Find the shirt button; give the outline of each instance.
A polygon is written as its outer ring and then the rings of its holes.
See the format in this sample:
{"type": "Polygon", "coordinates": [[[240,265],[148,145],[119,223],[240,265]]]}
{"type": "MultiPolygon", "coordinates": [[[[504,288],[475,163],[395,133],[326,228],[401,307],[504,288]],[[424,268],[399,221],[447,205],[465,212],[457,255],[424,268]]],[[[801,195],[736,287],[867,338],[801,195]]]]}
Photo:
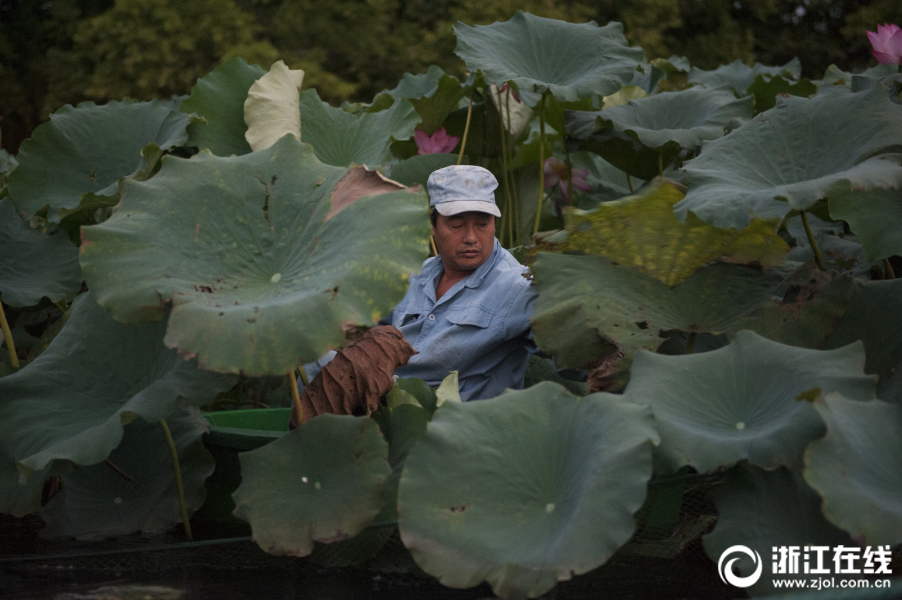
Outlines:
{"type": "Polygon", "coordinates": [[[434,321],[435,320],[435,316],[434,314],[430,314],[428,317],[428,318],[430,321],[434,321]]]}

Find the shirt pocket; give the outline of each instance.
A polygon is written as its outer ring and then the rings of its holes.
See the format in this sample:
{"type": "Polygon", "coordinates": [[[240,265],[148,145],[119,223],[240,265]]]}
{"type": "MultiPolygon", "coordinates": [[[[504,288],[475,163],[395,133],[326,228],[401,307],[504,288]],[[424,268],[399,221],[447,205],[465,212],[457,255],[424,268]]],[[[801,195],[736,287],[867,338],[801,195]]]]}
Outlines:
{"type": "Polygon", "coordinates": [[[447,324],[441,337],[441,348],[439,356],[440,360],[451,370],[465,371],[481,361],[484,356],[492,350],[494,339],[494,329],[491,324],[495,315],[476,307],[470,307],[457,310],[449,311],[445,316],[447,324]]]}
{"type": "Polygon", "coordinates": [[[485,329],[489,327],[493,318],[493,314],[477,307],[471,307],[458,310],[451,311],[447,314],[446,319],[453,324],[465,326],[473,326],[481,329],[485,329]]]}

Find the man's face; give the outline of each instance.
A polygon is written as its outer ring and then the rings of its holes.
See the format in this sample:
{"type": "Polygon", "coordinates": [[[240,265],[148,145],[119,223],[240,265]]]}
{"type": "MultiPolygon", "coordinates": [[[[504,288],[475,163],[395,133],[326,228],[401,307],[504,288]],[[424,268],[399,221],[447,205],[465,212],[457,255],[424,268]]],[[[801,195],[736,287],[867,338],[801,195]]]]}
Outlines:
{"type": "Polygon", "coordinates": [[[436,224],[432,229],[432,234],[446,271],[457,272],[471,272],[483,264],[490,256],[494,248],[495,219],[492,215],[480,212],[467,212],[448,217],[438,214],[436,224]]]}

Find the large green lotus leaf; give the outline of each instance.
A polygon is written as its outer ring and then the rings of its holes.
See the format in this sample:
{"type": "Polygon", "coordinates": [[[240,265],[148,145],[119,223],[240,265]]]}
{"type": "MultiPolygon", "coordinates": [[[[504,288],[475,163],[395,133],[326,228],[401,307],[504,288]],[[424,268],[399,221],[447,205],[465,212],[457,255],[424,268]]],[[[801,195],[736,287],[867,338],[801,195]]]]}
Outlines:
{"type": "Polygon", "coordinates": [[[153,423],[168,417],[184,405],[201,406],[234,384],[235,377],[202,371],[163,345],[164,322],[125,325],[115,322],[95,301],[91,292],[75,298],[70,318],[61,332],[41,355],[18,372],[0,379],[0,454],[15,459],[23,473],[40,470],[56,459],[87,466],[103,461],[121,442],[124,426],[138,417],[153,423]]]}
{"type": "Polygon", "coordinates": [[[702,472],[715,471],[743,460],[770,469],[782,465],[800,469],[804,450],[809,442],[824,434],[823,423],[807,397],[815,387],[824,393],[839,391],[858,400],[875,398],[875,380],[863,372],[865,358],[862,344],[857,343],[830,351],[809,350],[772,342],[750,331],[740,331],[727,347],[700,354],[669,356],[640,352],[636,356],[625,395],[639,403],[650,405],[657,421],[662,440],[658,450],[663,460],[673,471],[687,464],[702,472]]]}
{"type": "Polygon", "coordinates": [[[801,62],[795,58],[783,66],[767,66],[757,63],[750,67],[738,59],[727,65],[722,65],[713,71],[706,71],[693,67],[689,70],[688,83],[700,83],[710,88],[728,86],[737,93],[744,95],[757,76],[763,74],[799,79],[801,72],[801,62]]]}
{"type": "Polygon", "coordinates": [[[73,209],[79,206],[83,194],[115,195],[117,180],[134,174],[146,165],[140,151],[151,142],[164,149],[183,144],[187,139],[186,127],[191,117],[173,110],[164,102],[156,101],[138,103],[128,100],[123,102],[113,101],[101,106],[86,101],[74,108],[69,104],[50,115],[50,121],[39,126],[22,145],[18,156],[19,166],[11,173],[8,185],[10,195],[17,209],[29,217],[49,206],[47,218],[51,223],[59,222],[61,209],[73,209]]]}
{"type": "Polygon", "coordinates": [[[852,297],[845,314],[826,344],[826,348],[836,348],[860,339],[864,344],[867,360],[865,366],[866,373],[878,376],[877,393],[880,399],[902,405],[902,279],[880,281],[855,281],[852,297]]]}
{"type": "Polygon", "coordinates": [[[753,116],[753,102],[751,97],[737,99],[733,93],[724,89],[714,90],[697,87],[681,91],[654,95],[595,112],[579,111],[568,112],[566,116],[566,130],[570,135],[586,141],[580,147],[598,153],[606,160],[638,177],[649,179],[659,172],[659,156],[665,166],[671,163],[682,148],[695,148],[704,141],[723,137],[726,124],[732,119],[746,120],[753,116]],[[641,145],[634,158],[619,156],[629,148],[622,136],[612,136],[608,129],[627,136],[641,145]],[[645,161],[637,160],[640,155],[645,161]]]}
{"type": "MultiPolygon", "coordinates": [[[[768,573],[780,578],[780,568],[786,577],[792,577],[794,572],[804,576],[806,553],[801,550],[807,546],[827,546],[831,551],[824,553],[822,566],[833,571],[833,546],[852,546],[852,540],[848,534],[830,523],[821,511],[821,497],[807,485],[800,474],[782,467],[769,471],[741,462],[730,470],[714,497],[718,518],[715,530],[704,536],[703,543],[707,555],[716,563],[728,548],[740,544],[758,552],[764,564],[763,576],[753,585],[745,589],[752,596],[766,595],[775,591],[768,573]],[[772,554],[772,548],[796,546],[795,564],[772,554]]],[[[723,561],[739,558],[733,565],[740,577],[749,577],[758,566],[745,554],[735,552],[723,561]]],[[[812,567],[817,565],[817,554],[808,551],[812,567]]]]}
{"type": "Polygon", "coordinates": [[[248,65],[244,58],[237,57],[227,61],[210,73],[198,80],[193,89],[190,97],[181,103],[181,112],[201,116],[204,121],[193,121],[188,127],[189,138],[187,144],[209,150],[217,156],[241,155],[249,153],[251,149],[245,138],[247,128],[244,118],[244,105],[250,86],[266,72],[257,65],[248,65]]]}
{"type": "MultiPolygon", "coordinates": [[[[448,115],[459,108],[460,101],[470,90],[472,86],[462,84],[456,77],[445,73],[439,66],[431,65],[426,74],[412,75],[408,73],[403,75],[401,80],[397,87],[380,96],[389,96],[396,102],[405,99],[409,100],[421,118],[420,129],[431,135],[441,127],[448,115]]],[[[382,98],[377,98],[374,104],[378,104],[382,98]]]]}
{"type": "Polygon", "coordinates": [[[350,538],[363,530],[382,507],[386,481],[392,472],[388,462],[388,447],[375,422],[369,418],[322,414],[266,446],[240,455],[242,483],[233,494],[236,506],[234,514],[250,523],[255,541],[268,553],[278,555],[306,556],[313,550],[313,541],[334,542],[350,538]]]}
{"type": "Polygon", "coordinates": [[[188,160],[167,157],[160,172],[147,182],[127,181],[118,210],[104,224],[84,229],[81,259],[87,283],[115,319],[128,323],[162,316],[171,300],[172,307],[165,343],[185,355],[198,356],[202,369],[256,375],[286,373],[299,364],[314,360],[343,341],[342,323],[372,324],[393,308],[406,292],[408,274],[418,271],[427,249],[429,228],[424,191],[409,191],[360,166],[348,170],[319,163],[310,147],[287,135],[270,148],[239,157],[219,158],[205,152],[188,160]]]}
{"type": "Polygon", "coordinates": [[[53,302],[57,302],[65,297],[72,298],[78,293],[82,279],[78,259],[78,250],[64,234],[46,235],[32,229],[19,217],[8,198],[2,198],[0,202],[0,297],[5,304],[16,307],[34,306],[45,296],[53,302]]]}
{"type": "Polygon", "coordinates": [[[759,308],[780,286],[785,276],[778,268],[763,274],[748,266],[717,264],[700,269],[674,288],[669,290],[660,280],[628,267],[620,266],[601,256],[580,256],[540,253],[531,267],[539,294],[533,319],[533,329],[537,343],[554,356],[559,365],[570,368],[584,368],[593,361],[610,352],[612,343],[618,347],[628,363],[639,348],[655,349],[664,341],[658,331],[677,330],[692,332],[718,333],[731,330],[739,320],[759,308]]]}
{"type": "Polygon", "coordinates": [[[784,216],[793,209],[804,210],[828,195],[833,185],[842,180],[860,191],[902,186],[902,156],[897,154],[875,155],[899,144],[898,131],[902,130],[902,106],[893,103],[883,88],[852,93],[842,88],[833,88],[808,99],[791,96],[779,99],[775,108],[759,115],[725,137],[706,143],[698,157],[686,163],[685,170],[689,178],[689,190],[685,199],[676,206],[677,215],[683,219],[688,211],[695,212],[702,220],[722,228],[747,226],[751,213],[761,216],[784,216]]]}
{"type": "Polygon", "coordinates": [[[742,231],[718,229],[690,214],[683,223],[673,214],[673,206],[685,196],[676,186],[666,183],[654,183],[636,196],[602,204],[590,212],[569,209],[565,217],[570,238],[558,248],[563,252],[579,252],[603,255],[620,265],[636,268],[661,281],[670,289],[713,260],[744,264],[755,263],[767,268],[780,265],[789,248],[775,231],[775,222],[756,218],[742,231]]]}
{"type": "Polygon", "coordinates": [[[356,164],[375,168],[389,163],[392,158],[390,147],[392,140],[405,140],[412,137],[419,118],[411,103],[403,99],[397,101],[388,109],[372,113],[365,112],[355,115],[330,106],[320,100],[316,90],[312,89],[300,93],[301,129],[301,141],[312,145],[318,159],[328,165],[346,167],[356,164]]]}
{"type": "Polygon", "coordinates": [[[410,450],[401,479],[398,506],[401,539],[423,569],[449,587],[470,587],[487,580],[497,595],[507,598],[538,597],[559,582],[598,567],[632,536],[636,526],[633,515],[643,503],[651,470],[651,443],[658,441],[648,409],[622,400],[619,396],[600,393],[577,398],[555,383],[544,382],[524,391],[509,391],[494,399],[467,403],[447,403],[436,411],[424,437],[410,450]]]}
{"type": "Polygon", "coordinates": [[[902,185],[893,188],[858,191],[844,182],[839,182],[830,190],[828,198],[830,217],[847,221],[851,229],[861,240],[866,255],[869,261],[875,261],[895,255],[902,255],[902,185]]]}
{"type": "Polygon", "coordinates": [[[824,497],[824,511],[828,519],[849,532],[860,545],[896,545],[902,543],[902,407],[877,400],[863,403],[848,399],[839,394],[830,394],[814,406],[827,424],[827,436],[811,444],[806,453],[805,480],[824,497]]]}
{"type": "Polygon", "coordinates": [[[286,134],[291,134],[301,140],[300,121],[299,94],[304,75],[304,70],[290,70],[281,59],[272,65],[269,72],[253,83],[248,92],[248,96],[244,104],[244,119],[248,126],[245,137],[253,151],[270,147],[286,134]]]}
{"type": "Polygon", "coordinates": [[[823,348],[827,340],[844,316],[852,295],[854,283],[849,273],[841,274],[834,279],[835,272],[828,274],[819,270],[812,262],[807,267],[793,274],[786,283],[795,293],[779,301],[769,300],[756,312],[740,322],[738,328],[751,330],[773,341],[788,345],[812,349],[823,348]]]}
{"type": "MultiPolygon", "coordinates": [[[[46,525],[40,532],[41,537],[48,539],[70,537],[85,540],[95,540],[137,532],[152,533],[164,532],[182,521],[170,450],[161,425],[137,419],[126,426],[122,441],[105,462],[79,468],[62,477],[62,489],[39,513],[46,525]],[[115,470],[113,466],[128,476],[131,481],[115,470]]],[[[189,515],[202,505],[206,496],[204,482],[213,472],[216,462],[203,445],[201,437],[210,427],[198,409],[192,407],[166,419],[178,454],[186,504],[189,515]]]]}
{"type": "Polygon", "coordinates": [[[471,72],[482,70],[488,83],[500,84],[510,81],[518,88],[521,99],[529,106],[536,106],[542,94],[549,93],[560,101],[574,101],[586,96],[611,94],[630,82],[637,67],[644,60],[641,48],[630,48],[623,34],[623,26],[615,21],[600,28],[595,22],[576,24],[540,17],[518,11],[510,20],[485,26],[470,26],[458,21],[454,28],[457,39],[455,53],[463,59],[471,72]]]}

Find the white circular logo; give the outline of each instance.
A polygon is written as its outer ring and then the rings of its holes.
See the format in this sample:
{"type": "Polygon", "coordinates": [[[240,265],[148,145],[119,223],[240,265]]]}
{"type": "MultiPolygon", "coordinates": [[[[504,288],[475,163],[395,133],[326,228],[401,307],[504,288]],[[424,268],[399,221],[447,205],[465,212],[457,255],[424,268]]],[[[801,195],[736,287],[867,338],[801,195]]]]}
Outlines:
{"type": "Polygon", "coordinates": [[[755,584],[759,579],[762,573],[763,565],[760,555],[758,553],[743,545],[735,545],[728,548],[722,553],[718,562],[718,571],[721,578],[724,582],[740,588],[745,588],[755,584]],[[749,556],[757,565],[755,572],[746,577],[741,577],[734,574],[732,568],[733,563],[739,559],[739,557],[733,558],[724,563],[728,556],[736,552],[740,552],[749,556]]]}

